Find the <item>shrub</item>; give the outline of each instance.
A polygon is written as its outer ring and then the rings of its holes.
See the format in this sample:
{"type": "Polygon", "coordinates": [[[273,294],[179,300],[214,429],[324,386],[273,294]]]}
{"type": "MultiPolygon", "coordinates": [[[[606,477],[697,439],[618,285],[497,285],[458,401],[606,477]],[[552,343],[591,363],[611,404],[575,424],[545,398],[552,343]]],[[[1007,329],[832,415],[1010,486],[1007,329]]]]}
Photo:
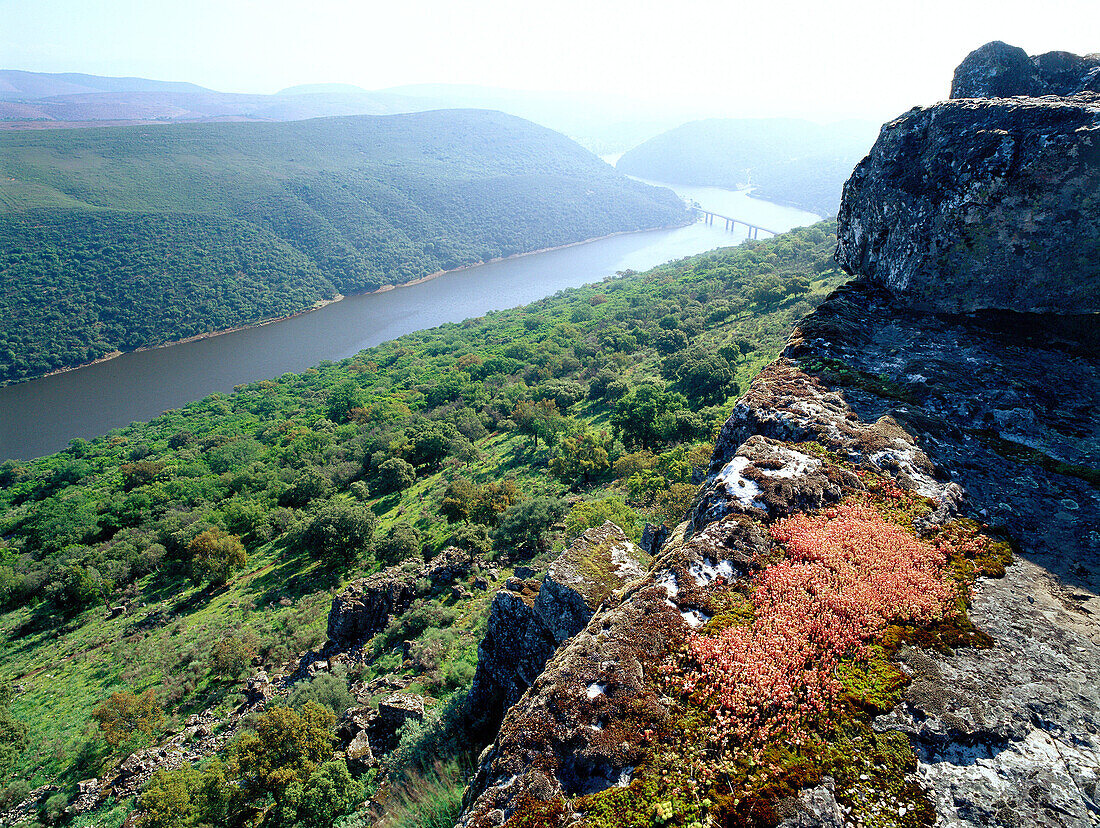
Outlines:
{"type": "Polygon", "coordinates": [[[421,539],[420,532],[413,526],[405,521],[399,521],[393,525],[378,543],[376,547],[376,553],[380,559],[388,564],[396,564],[407,559],[421,556],[421,539]]]}
{"type": "Polygon", "coordinates": [[[163,722],[164,714],[156,695],[156,691],[151,688],[139,695],[126,690],[113,693],[93,711],[92,717],[98,723],[100,730],[108,744],[115,748],[135,735],[150,736],[163,722]]]}
{"type": "Polygon", "coordinates": [[[191,540],[188,549],[191,556],[192,577],[197,581],[208,580],[213,586],[225,586],[233,572],[247,564],[247,556],[241,539],[218,528],[212,528],[201,533],[191,540]]]}
{"type": "Polygon", "coordinates": [[[609,520],[617,525],[629,536],[633,536],[636,530],[638,517],[635,511],[628,506],[619,497],[608,497],[600,500],[578,502],[570,511],[566,519],[566,543],[572,541],[587,529],[599,526],[609,520]]]}
{"type": "Polygon", "coordinates": [[[370,548],[376,524],[374,513],[366,505],[337,499],[325,504],[312,516],[301,535],[302,546],[315,558],[330,568],[347,567],[370,548]]]}
{"type": "Polygon", "coordinates": [[[255,638],[250,636],[246,640],[235,636],[227,636],[214,644],[210,653],[211,670],[221,677],[233,679],[238,677],[251,663],[257,654],[257,648],[255,638]]]}
{"type": "Polygon", "coordinates": [[[288,704],[295,709],[303,709],[307,702],[312,702],[331,711],[338,717],[348,710],[355,702],[348,689],[345,673],[318,673],[312,679],[298,683],[288,697],[288,704]]]}
{"type": "Polygon", "coordinates": [[[494,543],[499,549],[509,547],[539,552],[546,551],[549,547],[548,533],[551,526],[563,517],[567,508],[566,502],[560,498],[550,497],[538,497],[508,507],[502,514],[497,527],[493,534],[494,543]]]}
{"type": "Polygon", "coordinates": [[[475,554],[488,552],[492,547],[492,542],[490,538],[488,527],[482,524],[473,523],[460,526],[451,536],[450,544],[475,554]]]}

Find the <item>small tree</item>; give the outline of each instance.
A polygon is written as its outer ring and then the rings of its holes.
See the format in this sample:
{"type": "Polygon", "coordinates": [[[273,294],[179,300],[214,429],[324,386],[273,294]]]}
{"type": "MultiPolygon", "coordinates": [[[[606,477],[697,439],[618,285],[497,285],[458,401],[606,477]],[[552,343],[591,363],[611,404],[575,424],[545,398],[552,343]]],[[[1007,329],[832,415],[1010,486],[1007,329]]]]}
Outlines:
{"type": "Polygon", "coordinates": [[[92,718],[96,720],[106,741],[115,749],[134,735],[150,736],[163,723],[164,713],[158,701],[155,689],[151,688],[139,695],[126,690],[113,693],[93,711],[92,718]]]}
{"type": "Polygon", "coordinates": [[[609,469],[609,450],[611,446],[611,436],[605,431],[593,431],[586,428],[581,432],[565,438],[561,443],[559,453],[550,460],[550,471],[564,483],[572,483],[579,480],[586,483],[594,476],[601,474],[609,469]]]}
{"type": "Polygon", "coordinates": [[[302,534],[301,543],[312,556],[333,568],[345,568],[350,565],[363,553],[370,549],[376,524],[375,514],[364,504],[338,499],[323,505],[313,516],[302,534]]]}
{"type": "Polygon", "coordinates": [[[390,458],[381,464],[378,471],[377,488],[382,493],[389,493],[401,491],[412,486],[416,479],[416,473],[413,465],[399,458],[390,458]]]}
{"type": "Polygon", "coordinates": [[[224,586],[235,571],[247,564],[247,555],[240,538],[215,527],[200,533],[189,543],[188,548],[191,556],[192,576],[197,583],[206,580],[215,586],[224,586]]]}
{"type": "Polygon", "coordinates": [[[300,711],[284,706],[271,706],[257,717],[254,732],[243,733],[234,745],[228,764],[230,776],[239,781],[250,797],[261,799],[270,793],[278,802],[291,784],[303,786],[317,767],[332,758],[334,738],[331,732],[336,719],[332,711],[308,700],[300,711]]]}
{"type": "Polygon", "coordinates": [[[498,548],[515,548],[538,552],[546,551],[549,545],[548,533],[551,526],[563,517],[567,508],[566,502],[560,498],[546,497],[538,497],[511,506],[503,512],[497,527],[493,534],[494,541],[498,548]]]}
{"type": "Polygon", "coordinates": [[[473,523],[463,525],[456,529],[451,538],[450,543],[455,546],[473,553],[482,553],[487,552],[492,548],[492,544],[487,527],[481,524],[473,523]]]}
{"type": "Polygon", "coordinates": [[[396,564],[413,557],[419,557],[421,553],[421,539],[420,532],[413,526],[405,521],[396,522],[377,544],[376,553],[381,560],[388,564],[396,564]]]}

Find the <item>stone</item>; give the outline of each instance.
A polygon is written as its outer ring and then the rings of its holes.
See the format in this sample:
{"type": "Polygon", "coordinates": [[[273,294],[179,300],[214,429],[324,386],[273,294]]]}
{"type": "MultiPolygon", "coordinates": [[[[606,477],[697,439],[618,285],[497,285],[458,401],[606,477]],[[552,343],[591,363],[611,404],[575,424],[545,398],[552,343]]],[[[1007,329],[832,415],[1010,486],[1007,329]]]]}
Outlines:
{"type": "Polygon", "coordinates": [[[418,578],[417,572],[401,567],[391,567],[352,583],[333,599],[328,618],[327,633],[329,639],[342,649],[348,649],[368,639],[386,626],[391,616],[401,613],[410,605],[416,594],[415,585],[418,578]]]}
{"type": "Polygon", "coordinates": [[[377,713],[371,720],[369,726],[369,734],[372,752],[381,755],[389,752],[398,746],[400,728],[410,720],[417,722],[423,721],[425,713],[424,697],[415,694],[403,693],[393,693],[380,701],[377,713]]]}
{"type": "Polygon", "coordinates": [[[551,564],[541,584],[513,577],[495,597],[491,606],[485,637],[479,645],[479,658],[469,696],[470,707],[478,732],[491,737],[506,710],[518,701],[562,642],[579,632],[608,597],[645,573],[648,556],[630,541],[620,528],[609,522],[583,533],[551,564]]]}
{"type": "Polygon", "coordinates": [[[1024,50],[998,41],[993,41],[971,52],[956,69],[952,82],[950,97],[954,99],[965,98],[1068,96],[1084,91],[1100,91],[1100,55],[1079,56],[1068,52],[1057,51],[1029,57],[1024,50]]]}
{"type": "Polygon", "coordinates": [[[838,217],[837,260],[846,272],[867,278],[890,291],[899,304],[921,311],[955,313],[994,310],[1040,313],[1080,314],[1100,311],[1100,147],[1100,95],[1083,93],[1067,98],[960,99],[913,110],[885,125],[869,155],[858,165],[846,185],[838,217]]]}

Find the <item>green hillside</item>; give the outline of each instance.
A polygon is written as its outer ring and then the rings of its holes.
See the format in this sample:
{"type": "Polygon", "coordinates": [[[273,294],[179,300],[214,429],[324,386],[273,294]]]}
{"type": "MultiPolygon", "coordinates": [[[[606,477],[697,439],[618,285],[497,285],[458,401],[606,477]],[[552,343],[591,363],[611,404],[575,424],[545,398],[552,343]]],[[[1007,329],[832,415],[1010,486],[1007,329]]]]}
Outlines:
{"type": "MultiPolygon", "coordinates": [[[[18,689],[9,701],[0,693],[0,808],[46,782],[62,786],[50,801],[63,809],[81,780],[105,774],[131,751],[180,728],[191,714],[211,708],[221,717],[234,707],[253,656],[271,672],[324,641],[326,613],[333,593],[349,580],[404,558],[410,564],[455,543],[477,553],[487,580],[464,579],[459,591],[427,592],[364,648],[364,660],[340,675],[337,715],[349,705],[344,681],[390,675],[440,703],[424,731],[409,731],[400,749],[382,757],[385,773],[398,777],[418,761],[479,748],[460,732],[447,748],[438,742],[469,687],[490,600],[519,563],[539,569],[571,537],[611,516],[637,538],[645,522],[676,524],[696,497],[695,473],[711,456],[713,437],[752,376],[775,357],[795,323],[846,277],[834,267],[835,225],[820,224],[762,242],[721,250],[559,294],[528,306],[409,335],[340,361],[205,399],[38,460],[0,463],[0,686],[18,689]],[[113,692],[148,693],[166,718],[115,743],[92,714],[113,692]],[[315,541],[317,524],[335,515],[350,515],[367,530],[336,558],[315,541]],[[211,537],[244,554],[218,570],[203,549],[211,537]]],[[[143,823],[149,825],[246,824],[258,802],[247,800],[229,817],[143,823]]],[[[133,801],[116,802],[110,819],[88,815],[73,826],[119,825],[133,801]]],[[[329,828],[329,821],[284,820],[271,811],[261,825],[329,828]]],[[[463,778],[454,776],[449,801],[460,795],[463,778]]],[[[361,776],[370,791],[384,777],[361,776]]]]}
{"type": "Polygon", "coordinates": [[[751,185],[758,197],[804,209],[825,216],[836,215],[843,185],[857,162],[867,153],[878,131],[874,124],[853,121],[826,125],[795,119],[710,119],[690,122],[651,139],[624,154],[617,163],[618,169],[628,174],[652,180],[691,185],[714,186],[736,189],[751,185]]]}
{"type": "Polygon", "coordinates": [[[126,349],[173,340],[306,309],[334,295],[405,282],[437,271],[617,232],[682,222],[684,209],[672,193],[633,183],[560,134],[504,114],[482,111],[438,111],[394,116],[333,118],[291,123],[229,123],[0,133],[0,382],[15,381],[126,349]]]}

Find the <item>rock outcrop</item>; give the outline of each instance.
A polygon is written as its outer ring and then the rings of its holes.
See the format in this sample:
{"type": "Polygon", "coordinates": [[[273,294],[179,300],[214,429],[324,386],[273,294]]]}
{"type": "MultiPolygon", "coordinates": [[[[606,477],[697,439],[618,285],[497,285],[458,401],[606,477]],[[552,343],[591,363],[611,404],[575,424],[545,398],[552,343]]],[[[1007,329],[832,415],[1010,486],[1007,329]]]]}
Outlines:
{"type": "Polygon", "coordinates": [[[971,52],[954,72],[950,95],[951,99],[968,98],[1068,96],[1083,92],[1100,92],[1100,55],[1095,54],[1082,57],[1068,52],[1056,51],[1029,57],[1024,50],[998,41],[993,41],[971,52]]]}
{"type": "MultiPolygon", "coordinates": [[[[1096,241],[1099,232],[1095,102],[1078,100],[967,100],[915,112],[884,128],[883,139],[853,177],[840,214],[840,256],[861,277],[835,293],[798,326],[780,358],[756,377],[722,430],[694,517],[667,540],[649,573],[604,602],[583,630],[565,643],[506,716],[467,793],[462,826],[609,824],[665,819],[674,810],[787,828],[843,825],[1096,826],[1100,805],[1100,493],[1100,337],[1096,241]],[[899,523],[926,537],[983,523],[1011,538],[1017,557],[1008,568],[987,562],[973,588],[968,622],[956,630],[895,639],[886,697],[847,697],[871,734],[863,745],[894,746],[876,757],[844,752],[836,774],[813,773],[806,762],[768,789],[762,775],[740,777],[774,798],[744,800],[731,781],[721,804],[701,798],[696,771],[718,749],[712,741],[685,746],[677,659],[695,631],[712,633],[747,622],[735,595],[750,594],[755,573],[782,552],[769,528],[786,515],[837,512],[837,505],[884,484],[889,497],[920,505],[899,523]],[[1072,238],[1061,251],[1037,241],[1027,243],[1015,270],[995,241],[944,257],[941,247],[955,221],[988,227],[992,239],[1010,239],[1038,223],[1072,238]],[[678,788],[661,787],[679,772],[678,788]]],[[[1057,61],[1044,55],[1033,64],[1041,78],[1057,61]]]]}
{"type": "Polygon", "coordinates": [[[416,597],[418,583],[427,580],[435,590],[467,574],[471,569],[473,561],[469,553],[451,546],[427,564],[422,566],[401,565],[393,566],[352,583],[333,599],[328,619],[327,633],[336,650],[349,650],[384,629],[390,618],[406,610],[416,597]]]}
{"type": "Polygon", "coordinates": [[[918,310],[954,313],[991,309],[1046,313],[1092,313],[1100,310],[1100,110],[1100,93],[1085,92],[1067,98],[966,98],[915,109],[884,126],[878,141],[847,182],[839,216],[837,260],[847,272],[868,278],[892,292],[899,302],[918,310]]]}
{"type": "Polygon", "coordinates": [[[493,598],[485,637],[479,646],[479,658],[469,697],[471,710],[481,730],[491,736],[507,709],[516,703],[541,672],[560,644],[583,629],[593,614],[612,593],[644,575],[649,558],[616,526],[610,522],[582,533],[551,565],[541,583],[514,579],[493,598]]]}

